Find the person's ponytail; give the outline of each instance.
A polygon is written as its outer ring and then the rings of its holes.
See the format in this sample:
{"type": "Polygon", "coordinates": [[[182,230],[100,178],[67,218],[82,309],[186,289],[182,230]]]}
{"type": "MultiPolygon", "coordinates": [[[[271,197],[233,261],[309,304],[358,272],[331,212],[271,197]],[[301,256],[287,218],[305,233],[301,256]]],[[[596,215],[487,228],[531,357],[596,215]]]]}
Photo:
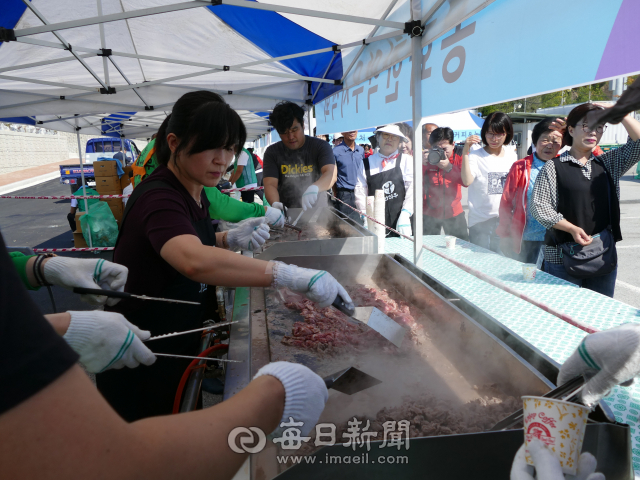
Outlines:
{"type": "Polygon", "coordinates": [[[155,154],[159,164],[162,165],[167,165],[169,161],[171,156],[171,152],[168,146],[167,137],[168,133],[167,130],[171,115],[170,113],[165,119],[161,125],[157,133],[155,143],[156,152],[155,154]]]}

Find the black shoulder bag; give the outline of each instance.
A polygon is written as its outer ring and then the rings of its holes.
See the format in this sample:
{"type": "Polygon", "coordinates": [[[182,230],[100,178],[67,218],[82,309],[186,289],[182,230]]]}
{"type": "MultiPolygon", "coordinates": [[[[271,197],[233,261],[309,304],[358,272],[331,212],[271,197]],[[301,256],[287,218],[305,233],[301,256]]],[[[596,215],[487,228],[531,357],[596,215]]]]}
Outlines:
{"type": "MultiPolygon", "coordinates": [[[[592,241],[589,245],[583,246],[573,242],[566,242],[558,245],[560,249],[560,255],[566,272],[573,277],[584,279],[605,275],[614,271],[617,266],[617,253],[614,236],[610,225],[596,235],[592,236],[592,241]]],[[[607,177],[607,187],[609,203],[610,221],[612,217],[611,208],[612,197],[611,199],[610,177],[607,169],[604,167],[605,174],[607,177]]]]}

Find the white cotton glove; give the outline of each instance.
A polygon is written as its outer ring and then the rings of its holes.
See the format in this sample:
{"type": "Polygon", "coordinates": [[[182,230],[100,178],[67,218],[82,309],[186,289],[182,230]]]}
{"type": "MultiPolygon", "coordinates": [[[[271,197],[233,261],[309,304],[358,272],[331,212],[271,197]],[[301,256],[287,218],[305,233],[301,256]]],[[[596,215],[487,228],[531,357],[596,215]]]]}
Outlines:
{"type": "Polygon", "coordinates": [[[141,330],[129,322],[120,314],[112,312],[96,311],[70,311],[71,321],[67,331],[63,337],[74,351],[80,355],[80,362],[92,373],[98,373],[110,369],[119,369],[124,367],[135,368],[141,363],[145,365],[152,365],[157,357],[141,342],[150,338],[150,332],[141,330]]]}
{"type": "Polygon", "coordinates": [[[397,222],[396,229],[398,231],[402,234],[410,237],[412,236],[412,232],[410,218],[410,212],[404,209],[401,212],[397,222]]]}
{"type": "Polygon", "coordinates": [[[286,287],[297,292],[303,293],[312,301],[318,303],[318,307],[323,308],[331,305],[338,295],[339,295],[347,305],[353,306],[351,298],[343,287],[332,275],[325,271],[302,268],[294,265],[290,265],[280,262],[275,262],[273,269],[275,288],[286,287]]]}
{"type": "MultiPolygon", "coordinates": [[[[83,259],[63,257],[53,257],[46,261],[43,269],[45,280],[50,283],[71,290],[76,287],[90,288],[94,289],[101,288],[116,291],[124,291],[128,273],[127,267],[101,259],[83,259]]],[[[93,295],[81,295],[82,300],[93,305],[101,305],[106,304],[113,307],[120,299],[93,295]]]]}
{"type": "Polygon", "coordinates": [[[314,206],[317,201],[318,194],[319,190],[318,186],[314,185],[310,185],[303,194],[301,198],[301,202],[303,210],[306,211],[314,206]]]}
{"type": "Polygon", "coordinates": [[[284,212],[280,209],[272,207],[267,206],[266,209],[265,217],[268,224],[276,228],[283,228],[285,223],[285,217],[284,212]]]}
{"type": "Polygon", "coordinates": [[[282,418],[275,432],[281,432],[290,427],[282,427],[281,423],[291,423],[291,419],[296,423],[295,427],[301,431],[301,436],[305,436],[311,431],[318,421],[328,398],[328,392],[323,379],[307,367],[302,365],[283,361],[266,364],[257,372],[254,379],[264,375],[270,375],[278,379],[285,388],[285,404],[282,418]]]}
{"type": "Polygon", "coordinates": [[[630,386],[633,382],[633,378],[640,374],[640,324],[630,324],[623,325],[604,331],[588,335],[583,340],[578,348],[561,367],[558,378],[558,385],[562,385],[576,376],[582,374],[586,377],[587,383],[579,395],[585,405],[592,405],[604,397],[611,388],[617,385],[630,386]]]}
{"type": "Polygon", "coordinates": [[[230,250],[234,251],[241,250],[250,250],[255,252],[260,251],[261,247],[270,236],[266,217],[256,217],[241,221],[236,228],[229,230],[227,237],[227,241],[230,250]]]}
{"type": "Polygon", "coordinates": [[[576,475],[563,475],[559,461],[551,451],[547,449],[541,441],[534,439],[529,444],[528,449],[532,457],[535,464],[536,476],[533,475],[534,467],[527,465],[525,458],[525,448],[524,443],[520,448],[515,456],[510,475],[510,480],[605,480],[605,476],[601,473],[594,473],[597,465],[595,457],[588,452],[582,453],[579,459],[576,475]]]}
{"type": "Polygon", "coordinates": [[[272,207],[282,211],[284,212],[285,220],[286,223],[291,223],[292,219],[290,217],[289,219],[288,210],[281,202],[274,202],[272,206],[272,207]]]}

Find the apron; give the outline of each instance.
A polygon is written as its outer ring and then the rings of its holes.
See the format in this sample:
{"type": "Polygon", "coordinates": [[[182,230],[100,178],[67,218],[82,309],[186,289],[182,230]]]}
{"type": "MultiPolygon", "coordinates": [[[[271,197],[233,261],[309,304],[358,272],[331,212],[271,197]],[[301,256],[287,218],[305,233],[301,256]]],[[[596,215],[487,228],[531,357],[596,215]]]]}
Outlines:
{"type": "MultiPolygon", "coordinates": [[[[98,389],[116,412],[129,422],[153,416],[171,414],[176,392],[180,379],[192,360],[167,357],[157,357],[156,362],[150,366],[141,365],[133,369],[125,367],[118,370],[111,370],[95,375],[98,389]]],[[[175,276],[158,297],[200,302],[201,306],[148,301],[140,308],[125,315],[129,321],[143,330],[149,330],[153,336],[202,327],[204,320],[211,319],[218,322],[215,287],[195,282],[176,272],[175,276]]],[[[193,356],[197,355],[201,337],[201,332],[152,341],[148,346],[154,352],[193,356]]],[[[148,190],[157,188],[174,189],[170,185],[162,181],[148,181],[142,183],[135,189],[126,206],[120,232],[125,228],[127,215],[139,197],[148,190]]],[[[198,237],[204,245],[215,246],[215,230],[207,213],[207,218],[192,222],[198,237]]],[[[209,201],[203,196],[203,205],[208,213],[209,201]]],[[[117,250],[120,235],[115,247],[117,250]]]]}
{"type": "MultiPolygon", "coordinates": [[[[390,227],[395,229],[401,212],[406,193],[403,178],[402,171],[400,167],[402,155],[401,153],[396,160],[395,168],[372,175],[370,173],[370,167],[368,158],[363,159],[367,181],[368,195],[373,195],[376,189],[383,189],[385,196],[385,224],[390,227]]],[[[386,237],[399,237],[396,233],[387,230],[386,237]]]]}

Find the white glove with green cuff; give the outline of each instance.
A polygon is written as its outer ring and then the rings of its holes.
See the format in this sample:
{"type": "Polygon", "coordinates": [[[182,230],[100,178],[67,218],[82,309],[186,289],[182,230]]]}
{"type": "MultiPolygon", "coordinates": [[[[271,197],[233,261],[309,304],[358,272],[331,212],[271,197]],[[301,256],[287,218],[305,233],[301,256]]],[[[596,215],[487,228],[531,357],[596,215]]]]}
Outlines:
{"type": "Polygon", "coordinates": [[[317,185],[310,185],[303,194],[301,198],[301,202],[303,210],[306,211],[314,206],[317,201],[319,189],[317,185]]]}
{"type": "Polygon", "coordinates": [[[640,374],[640,324],[629,323],[608,330],[591,334],[585,337],[577,349],[562,366],[558,378],[558,385],[562,385],[576,376],[582,374],[587,379],[587,383],[579,395],[586,405],[592,405],[604,397],[610,389],[617,385],[630,386],[633,382],[634,377],[640,374]]]}
{"type": "MultiPolygon", "coordinates": [[[[43,268],[45,280],[50,283],[71,290],[76,287],[81,287],[95,289],[100,288],[117,291],[124,291],[128,273],[127,267],[101,259],[83,259],[60,257],[54,257],[47,260],[43,268]]],[[[94,305],[114,305],[121,299],[92,295],[81,295],[81,300],[94,305]]]]}
{"type": "Polygon", "coordinates": [[[227,241],[230,250],[234,251],[241,250],[250,250],[256,252],[260,251],[261,247],[270,236],[266,217],[256,217],[244,220],[238,223],[238,227],[229,230],[227,237],[227,241]]]}
{"type": "Polygon", "coordinates": [[[268,224],[276,228],[283,228],[285,223],[285,217],[284,212],[280,209],[273,207],[266,206],[266,210],[265,217],[268,224]]]}
{"type": "Polygon", "coordinates": [[[258,371],[254,379],[264,375],[270,375],[278,379],[285,388],[285,404],[282,418],[275,432],[281,432],[290,427],[280,425],[293,422],[301,432],[301,436],[306,436],[317,423],[328,399],[328,392],[324,380],[306,366],[289,362],[281,361],[267,364],[258,371]]]}
{"type": "Polygon", "coordinates": [[[410,219],[411,215],[409,211],[405,209],[403,209],[400,214],[396,226],[396,230],[402,234],[410,237],[412,236],[412,232],[410,219]]]}
{"type": "Polygon", "coordinates": [[[594,456],[587,452],[581,454],[578,461],[576,475],[564,475],[559,461],[553,453],[539,440],[534,439],[528,444],[528,449],[535,464],[536,475],[533,474],[534,468],[526,463],[525,454],[525,448],[524,443],[520,448],[515,456],[510,475],[510,480],[605,480],[605,476],[601,473],[594,473],[597,466],[597,462],[594,456]]]}
{"type": "Polygon", "coordinates": [[[150,332],[141,330],[136,326],[127,321],[125,317],[118,313],[99,311],[70,311],[71,321],[67,331],[63,337],[74,351],[80,355],[80,362],[92,373],[97,373],[111,369],[119,369],[125,367],[134,368],[141,364],[150,365],[155,362],[156,356],[141,342],[150,338],[150,332]]]}
{"type": "Polygon", "coordinates": [[[275,262],[273,269],[274,280],[273,284],[274,288],[285,287],[297,292],[303,293],[311,300],[318,303],[318,307],[323,308],[331,305],[339,294],[346,304],[353,303],[350,297],[342,286],[332,275],[325,271],[308,269],[286,264],[281,262],[275,262]]]}

